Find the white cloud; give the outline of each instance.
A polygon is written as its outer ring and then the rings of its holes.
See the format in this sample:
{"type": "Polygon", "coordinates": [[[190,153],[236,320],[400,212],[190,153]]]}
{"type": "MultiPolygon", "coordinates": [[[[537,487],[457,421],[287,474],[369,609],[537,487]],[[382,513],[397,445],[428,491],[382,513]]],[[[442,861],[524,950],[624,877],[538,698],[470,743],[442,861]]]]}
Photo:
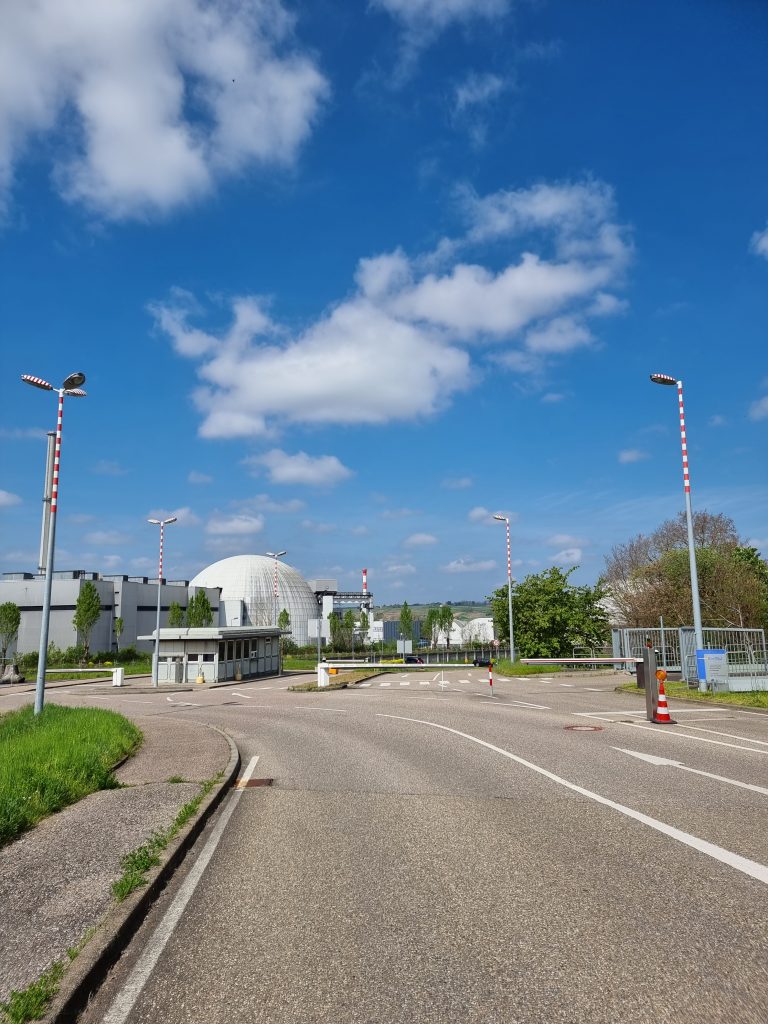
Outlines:
{"type": "Polygon", "coordinates": [[[437,543],[437,538],[431,534],[425,533],[414,533],[404,540],[404,546],[412,547],[427,546],[437,543]]]}
{"type": "Polygon", "coordinates": [[[268,494],[258,494],[237,504],[244,508],[254,508],[275,513],[297,513],[305,508],[306,503],[299,499],[289,499],[282,501],[273,500],[268,494]]]}
{"type": "Polygon", "coordinates": [[[104,531],[95,531],[87,533],[84,538],[86,543],[96,546],[119,546],[127,543],[131,540],[130,536],[113,530],[106,530],[104,531]]]}
{"type": "Polygon", "coordinates": [[[410,34],[429,37],[456,22],[466,22],[476,18],[495,19],[505,14],[509,5],[508,0],[371,0],[371,4],[384,10],[401,23],[410,34]]]}
{"type": "Polygon", "coordinates": [[[368,527],[364,525],[358,525],[351,528],[350,532],[356,536],[364,536],[368,535],[370,531],[368,527]]]}
{"type": "Polygon", "coordinates": [[[565,564],[569,565],[579,563],[582,558],[582,549],[579,547],[569,547],[554,554],[551,560],[557,564],[565,564]]]}
{"type": "Polygon", "coordinates": [[[263,466],[268,472],[272,482],[278,484],[304,484],[312,486],[332,486],[352,476],[352,471],[341,463],[337,456],[327,455],[313,457],[302,451],[292,455],[278,449],[274,449],[262,455],[250,457],[244,461],[251,466],[263,466]]]}
{"type": "Polygon", "coordinates": [[[335,524],[323,522],[317,522],[310,519],[305,519],[300,524],[302,528],[315,533],[324,534],[334,532],[337,528],[335,524]]]}
{"type": "Polygon", "coordinates": [[[762,230],[754,232],[750,241],[750,250],[754,253],[768,259],[768,226],[762,230]]]}
{"type": "Polygon", "coordinates": [[[14,506],[21,503],[22,499],[18,495],[4,490],[0,490],[0,508],[14,506]]]}
{"type": "Polygon", "coordinates": [[[97,462],[92,468],[92,472],[97,475],[116,476],[126,475],[128,471],[115,461],[102,459],[97,462]]]}
{"type": "Polygon", "coordinates": [[[541,396],[541,402],[547,404],[557,404],[565,399],[565,395],[561,393],[552,392],[548,392],[541,396]]]}
{"type": "Polygon", "coordinates": [[[560,547],[564,545],[580,545],[584,543],[584,539],[564,533],[562,534],[556,534],[548,538],[546,542],[547,545],[556,547],[560,547]]]}
{"type": "Polygon", "coordinates": [[[474,506],[469,512],[467,518],[473,522],[481,522],[492,518],[494,513],[482,506],[474,506]]]}
{"type": "Polygon", "coordinates": [[[618,454],[618,461],[622,464],[629,464],[634,463],[648,459],[649,457],[648,453],[638,449],[623,449],[618,454]]]}
{"type": "Polygon", "coordinates": [[[63,195],[114,219],[166,212],[209,191],[217,180],[255,165],[291,163],[310,130],[329,87],[312,60],[292,44],[294,20],[278,0],[233,3],[226,0],[110,0],[38,0],[6,6],[0,44],[0,192],[11,184],[14,165],[26,148],[46,137],[54,143],[55,178],[63,195]]]}
{"type": "Polygon", "coordinates": [[[415,566],[409,563],[402,564],[392,564],[385,567],[384,572],[394,575],[410,575],[414,574],[418,571],[415,566]]]}
{"type": "Polygon", "coordinates": [[[116,569],[122,564],[124,560],[123,556],[116,554],[109,555],[102,555],[100,559],[101,563],[105,569],[116,569]]]}
{"type": "Polygon", "coordinates": [[[450,573],[469,573],[490,571],[498,566],[495,560],[482,560],[474,561],[470,559],[456,559],[442,567],[443,571],[450,573]]]}
{"type": "Polygon", "coordinates": [[[243,515],[215,516],[210,519],[206,526],[206,532],[213,535],[239,537],[260,533],[264,526],[264,517],[259,515],[243,515]]]}
{"type": "Polygon", "coordinates": [[[46,439],[48,432],[42,428],[0,428],[0,438],[6,440],[31,440],[46,439]]]}
{"type": "Polygon", "coordinates": [[[388,508],[381,512],[381,517],[385,519],[398,519],[410,517],[418,514],[417,510],[405,507],[399,508],[388,508]]]}
{"type": "Polygon", "coordinates": [[[723,426],[727,424],[727,420],[725,416],[718,414],[716,414],[711,416],[708,422],[710,426],[715,427],[719,427],[723,426]]]}
{"type": "Polygon", "coordinates": [[[189,507],[182,507],[175,509],[153,509],[148,513],[148,517],[154,518],[162,520],[175,517],[178,522],[171,524],[173,528],[180,527],[189,527],[199,525],[201,521],[199,517],[195,515],[189,507]]]}
{"type": "Polygon", "coordinates": [[[752,403],[749,410],[749,418],[754,421],[758,421],[768,418],[768,396],[766,396],[752,403]]]}
{"type": "Polygon", "coordinates": [[[482,74],[473,72],[469,74],[465,80],[455,88],[455,108],[457,112],[463,112],[469,107],[475,107],[486,103],[495,98],[506,88],[507,84],[502,77],[489,73],[482,74]]]}
{"type": "Polygon", "coordinates": [[[189,483],[196,485],[205,485],[213,482],[213,478],[206,474],[193,470],[189,472],[187,479],[189,483]]]}
{"type": "Polygon", "coordinates": [[[96,521],[96,515],[85,513],[75,513],[67,516],[68,521],[72,522],[72,523],[81,525],[96,521]]]}
{"type": "Polygon", "coordinates": [[[297,335],[272,320],[264,312],[265,299],[256,296],[233,298],[231,325],[213,333],[196,328],[191,321],[202,313],[188,293],[174,291],[166,302],[152,304],[150,311],[179,354],[195,360],[201,383],[192,397],[202,417],[200,435],[210,438],[265,437],[293,424],[382,424],[423,419],[442,411],[455,395],[472,387],[482,376],[484,358],[519,373],[538,373],[549,359],[593,342],[588,316],[604,313],[608,285],[620,285],[632,250],[615,218],[613,194],[607,185],[591,182],[553,185],[480,197],[465,188],[457,194],[457,203],[466,222],[466,234],[456,240],[444,239],[433,252],[409,258],[399,249],[359,261],[354,290],[297,335]],[[461,251],[489,246],[503,251],[506,265],[489,267],[458,258],[461,251]],[[486,356],[488,345],[516,347],[486,356]]]}
{"type": "Polygon", "coordinates": [[[469,477],[461,477],[457,478],[447,478],[442,481],[442,486],[447,489],[455,490],[468,489],[473,485],[473,478],[469,477]]]}

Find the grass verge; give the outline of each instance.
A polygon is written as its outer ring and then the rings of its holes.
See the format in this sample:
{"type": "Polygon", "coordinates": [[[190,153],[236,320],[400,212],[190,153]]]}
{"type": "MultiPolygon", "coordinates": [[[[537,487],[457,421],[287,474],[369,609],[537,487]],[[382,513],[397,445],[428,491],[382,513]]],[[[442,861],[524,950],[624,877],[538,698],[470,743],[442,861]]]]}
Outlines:
{"type": "MultiPolygon", "coordinates": [[[[696,689],[691,689],[683,682],[666,680],[665,685],[665,692],[668,697],[680,697],[705,703],[724,704],[728,705],[763,708],[768,709],[768,691],[763,690],[755,691],[720,693],[712,694],[711,692],[701,693],[696,689]]],[[[633,682],[619,685],[616,689],[625,692],[631,693],[644,694],[643,690],[638,688],[633,682]]]]}
{"type": "Polygon", "coordinates": [[[555,665],[548,666],[540,665],[530,665],[524,664],[518,661],[512,662],[506,659],[501,659],[494,662],[494,668],[501,674],[508,676],[521,676],[548,675],[562,671],[562,667],[555,665]]]}
{"type": "Polygon", "coordinates": [[[342,689],[378,675],[383,674],[378,666],[372,666],[370,670],[362,670],[343,673],[332,677],[328,687],[319,687],[314,683],[308,683],[287,687],[290,692],[325,692],[342,689]]]}
{"type": "Polygon", "coordinates": [[[96,932],[96,927],[87,930],[79,942],[66,951],[67,961],[58,960],[51,964],[37,980],[22,990],[11,992],[7,1001],[0,1003],[0,1013],[3,1024],[28,1024],[28,1022],[41,1019],[44,1015],[50,1002],[58,991],[67,964],[74,961],[96,932]]]}
{"type": "Polygon", "coordinates": [[[224,776],[222,771],[215,776],[203,782],[197,795],[182,806],[171,825],[166,829],[153,833],[143,845],[125,855],[120,863],[124,873],[112,884],[112,892],[118,902],[124,901],[129,894],[147,883],[147,874],[151,868],[160,864],[160,854],[178,834],[184,826],[197,812],[203,800],[224,776]]]}
{"type": "Polygon", "coordinates": [[[86,708],[68,708],[50,704],[36,717],[31,705],[0,716],[0,846],[5,845],[49,815],[95,791],[118,787],[113,772],[114,765],[139,747],[143,739],[141,731],[123,716],[107,710],[86,708]]]}

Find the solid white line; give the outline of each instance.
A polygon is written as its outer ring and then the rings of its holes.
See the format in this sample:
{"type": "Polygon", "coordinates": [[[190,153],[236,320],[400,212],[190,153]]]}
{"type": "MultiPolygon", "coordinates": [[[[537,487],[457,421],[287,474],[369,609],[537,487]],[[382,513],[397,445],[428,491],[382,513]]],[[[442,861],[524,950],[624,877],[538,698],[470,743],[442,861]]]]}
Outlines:
{"type": "Polygon", "coordinates": [[[173,701],[170,696],[165,697],[168,702],[175,706],[194,706],[198,707],[202,705],[196,703],[181,701],[173,701]]]}
{"type": "Polygon", "coordinates": [[[378,685],[381,687],[390,687],[392,683],[388,682],[383,682],[378,685]]]}
{"type": "Polygon", "coordinates": [[[678,732],[675,730],[671,733],[663,727],[661,729],[650,726],[645,726],[635,723],[616,722],[615,724],[651,731],[659,735],[671,736],[673,738],[682,738],[687,740],[703,742],[748,751],[755,754],[768,755],[768,750],[763,750],[731,743],[724,742],[719,740],[712,740],[705,737],[693,736],[678,732]]]}
{"type": "Polygon", "coordinates": [[[367,688],[371,687],[371,683],[369,682],[364,682],[359,684],[358,683],[359,688],[367,688]]]}
{"type": "Polygon", "coordinates": [[[237,696],[244,697],[248,699],[252,699],[252,695],[238,692],[236,691],[232,691],[232,695],[237,696]]]}
{"type": "Polygon", "coordinates": [[[333,709],[323,708],[311,706],[294,706],[294,710],[302,710],[319,711],[333,713],[348,713],[346,709],[333,709]]]}
{"type": "Polygon", "coordinates": [[[563,687],[574,688],[575,684],[570,684],[561,683],[557,684],[563,687]]]}
{"type": "Polygon", "coordinates": [[[756,862],[685,832],[633,809],[625,806],[568,781],[537,765],[479,738],[437,723],[406,718],[399,716],[380,714],[376,716],[407,721],[442,730],[468,740],[495,752],[531,770],[568,789],[616,811],[753,878],[768,885],[768,866],[756,862]]]}
{"type": "MultiPolygon", "coordinates": [[[[238,789],[231,797],[202,852],[188,874],[162,921],[155,931],[133,969],[125,985],[112,1004],[104,1019],[102,1024],[124,1024],[181,917],[205,870],[242,795],[242,789],[238,789]]],[[[259,759],[256,755],[251,760],[240,782],[241,786],[250,779],[259,759]]]]}
{"type": "Polygon", "coordinates": [[[536,709],[551,710],[551,708],[547,706],[543,706],[531,703],[524,702],[517,700],[512,701],[513,704],[536,709]]]}
{"type": "Polygon", "coordinates": [[[405,687],[410,686],[410,681],[404,681],[399,684],[401,687],[405,687]]]}
{"type": "Polygon", "coordinates": [[[709,733],[715,735],[742,740],[742,741],[752,743],[768,746],[768,742],[757,739],[754,739],[733,734],[721,732],[691,725],[681,725],[681,727],[709,733]]]}

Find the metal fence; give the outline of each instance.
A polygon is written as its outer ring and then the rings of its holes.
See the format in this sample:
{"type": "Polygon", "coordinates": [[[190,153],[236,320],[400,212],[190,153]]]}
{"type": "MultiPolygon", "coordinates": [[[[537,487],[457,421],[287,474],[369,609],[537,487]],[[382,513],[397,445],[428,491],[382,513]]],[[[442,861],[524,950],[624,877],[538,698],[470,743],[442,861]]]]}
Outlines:
{"type": "MultiPolygon", "coordinates": [[[[659,652],[658,659],[659,665],[672,672],[680,672],[683,680],[689,682],[698,682],[695,633],[693,627],[663,628],[659,626],[640,629],[612,629],[613,654],[619,657],[642,657],[643,648],[649,644],[659,652]]],[[[705,649],[727,650],[729,673],[732,677],[751,677],[756,680],[768,678],[768,654],[764,629],[704,627],[703,634],[705,649]]]]}

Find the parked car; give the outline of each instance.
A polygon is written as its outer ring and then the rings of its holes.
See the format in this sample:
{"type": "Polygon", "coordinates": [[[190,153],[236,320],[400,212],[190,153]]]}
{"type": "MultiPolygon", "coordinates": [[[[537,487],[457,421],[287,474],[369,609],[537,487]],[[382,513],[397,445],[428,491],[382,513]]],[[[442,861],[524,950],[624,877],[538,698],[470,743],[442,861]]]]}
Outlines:
{"type": "Polygon", "coordinates": [[[476,667],[490,667],[492,663],[490,658],[478,657],[473,660],[473,665],[476,667]]]}
{"type": "Polygon", "coordinates": [[[404,662],[407,664],[424,664],[424,660],[420,657],[412,655],[409,655],[404,658],[404,662]]]}

